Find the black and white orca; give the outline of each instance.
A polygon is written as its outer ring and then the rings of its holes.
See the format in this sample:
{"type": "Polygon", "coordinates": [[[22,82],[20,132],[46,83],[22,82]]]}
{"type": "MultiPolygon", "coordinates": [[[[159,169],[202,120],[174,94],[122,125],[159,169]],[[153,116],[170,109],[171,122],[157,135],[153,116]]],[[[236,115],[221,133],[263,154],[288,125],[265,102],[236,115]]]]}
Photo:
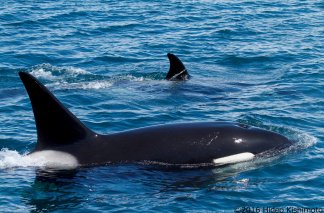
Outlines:
{"type": "MultiPolygon", "coordinates": [[[[98,134],[88,128],[73,114],[38,80],[30,74],[25,72],[19,72],[20,77],[28,93],[34,114],[37,132],[37,143],[35,149],[27,157],[32,158],[46,160],[48,167],[63,167],[72,168],[83,166],[103,165],[113,163],[151,162],[172,165],[221,165],[250,160],[259,154],[272,150],[281,149],[291,145],[292,141],[277,133],[236,123],[220,122],[186,123],[152,126],[105,135],[98,134]]],[[[174,54],[168,57],[174,58],[174,54]]]]}

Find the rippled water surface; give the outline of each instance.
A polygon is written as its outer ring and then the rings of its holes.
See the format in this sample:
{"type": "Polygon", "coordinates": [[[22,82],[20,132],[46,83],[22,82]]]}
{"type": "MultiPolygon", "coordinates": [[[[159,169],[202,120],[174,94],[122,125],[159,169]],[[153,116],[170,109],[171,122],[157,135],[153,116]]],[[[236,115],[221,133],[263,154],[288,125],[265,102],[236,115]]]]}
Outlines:
{"type": "Polygon", "coordinates": [[[324,3],[320,0],[298,1],[247,1],[243,0],[225,1],[200,0],[182,1],[91,1],[36,1],[2,0],[0,6],[0,199],[1,212],[81,212],[119,211],[220,212],[231,212],[240,206],[259,207],[323,207],[324,181],[323,175],[324,129],[324,70],[324,3]],[[40,171],[37,162],[24,161],[24,155],[33,150],[36,143],[36,131],[30,103],[24,88],[18,76],[19,71],[29,72],[38,78],[79,118],[89,127],[98,133],[108,133],[157,124],[222,120],[240,122],[280,133],[295,141],[294,148],[278,156],[219,168],[188,168],[179,169],[132,164],[95,167],[60,173],[40,171]],[[163,79],[170,66],[166,56],[169,51],[178,55],[186,66],[192,77],[188,82],[169,82],[163,79]]]}

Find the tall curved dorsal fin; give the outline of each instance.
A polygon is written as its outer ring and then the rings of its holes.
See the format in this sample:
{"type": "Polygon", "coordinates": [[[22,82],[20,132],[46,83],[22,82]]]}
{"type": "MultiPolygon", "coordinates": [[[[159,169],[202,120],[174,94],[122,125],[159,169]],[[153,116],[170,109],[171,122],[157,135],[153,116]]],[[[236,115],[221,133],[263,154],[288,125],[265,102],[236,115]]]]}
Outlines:
{"type": "Polygon", "coordinates": [[[188,80],[190,76],[187,70],[179,58],[173,54],[169,53],[167,55],[170,62],[170,68],[168,73],[167,74],[166,79],[169,80],[188,80]]]}
{"type": "Polygon", "coordinates": [[[34,77],[30,74],[25,72],[19,72],[19,75],[26,89],[30,99],[35,119],[36,126],[38,139],[36,149],[39,150],[45,149],[56,146],[65,145],[85,140],[87,137],[96,134],[89,129],[59,101],[47,88],[34,77]]]}

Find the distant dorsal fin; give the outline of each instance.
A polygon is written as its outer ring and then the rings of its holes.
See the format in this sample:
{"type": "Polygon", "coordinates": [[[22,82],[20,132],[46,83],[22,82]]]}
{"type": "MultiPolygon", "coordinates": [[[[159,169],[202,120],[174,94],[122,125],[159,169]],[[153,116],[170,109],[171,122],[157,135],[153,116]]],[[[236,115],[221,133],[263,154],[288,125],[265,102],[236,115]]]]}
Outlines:
{"type": "Polygon", "coordinates": [[[41,83],[34,77],[30,74],[25,72],[19,72],[19,75],[28,93],[31,103],[35,119],[36,126],[38,139],[36,149],[39,150],[45,149],[56,146],[65,145],[78,142],[84,140],[95,133],[90,130],[74,115],[41,83]]]}
{"type": "Polygon", "coordinates": [[[188,80],[190,76],[187,70],[179,58],[173,54],[169,53],[167,55],[170,62],[170,68],[168,73],[167,74],[166,79],[169,80],[188,80]]]}

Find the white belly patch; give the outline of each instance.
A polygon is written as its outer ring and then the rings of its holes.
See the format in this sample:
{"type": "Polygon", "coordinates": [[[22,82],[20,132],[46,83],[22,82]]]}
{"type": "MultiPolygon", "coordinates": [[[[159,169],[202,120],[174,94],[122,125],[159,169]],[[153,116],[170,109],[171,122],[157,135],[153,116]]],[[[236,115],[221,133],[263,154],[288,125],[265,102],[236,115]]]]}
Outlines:
{"type": "Polygon", "coordinates": [[[41,165],[41,166],[46,168],[61,169],[72,169],[77,168],[79,164],[77,158],[72,155],[68,153],[60,151],[50,150],[45,150],[43,151],[37,151],[26,156],[25,155],[26,160],[32,160],[33,162],[37,162],[37,165],[41,165]]]}
{"type": "Polygon", "coordinates": [[[213,161],[214,164],[221,165],[237,163],[251,160],[253,159],[255,155],[253,153],[247,152],[243,152],[245,153],[241,153],[224,157],[215,159],[213,161]]]}

